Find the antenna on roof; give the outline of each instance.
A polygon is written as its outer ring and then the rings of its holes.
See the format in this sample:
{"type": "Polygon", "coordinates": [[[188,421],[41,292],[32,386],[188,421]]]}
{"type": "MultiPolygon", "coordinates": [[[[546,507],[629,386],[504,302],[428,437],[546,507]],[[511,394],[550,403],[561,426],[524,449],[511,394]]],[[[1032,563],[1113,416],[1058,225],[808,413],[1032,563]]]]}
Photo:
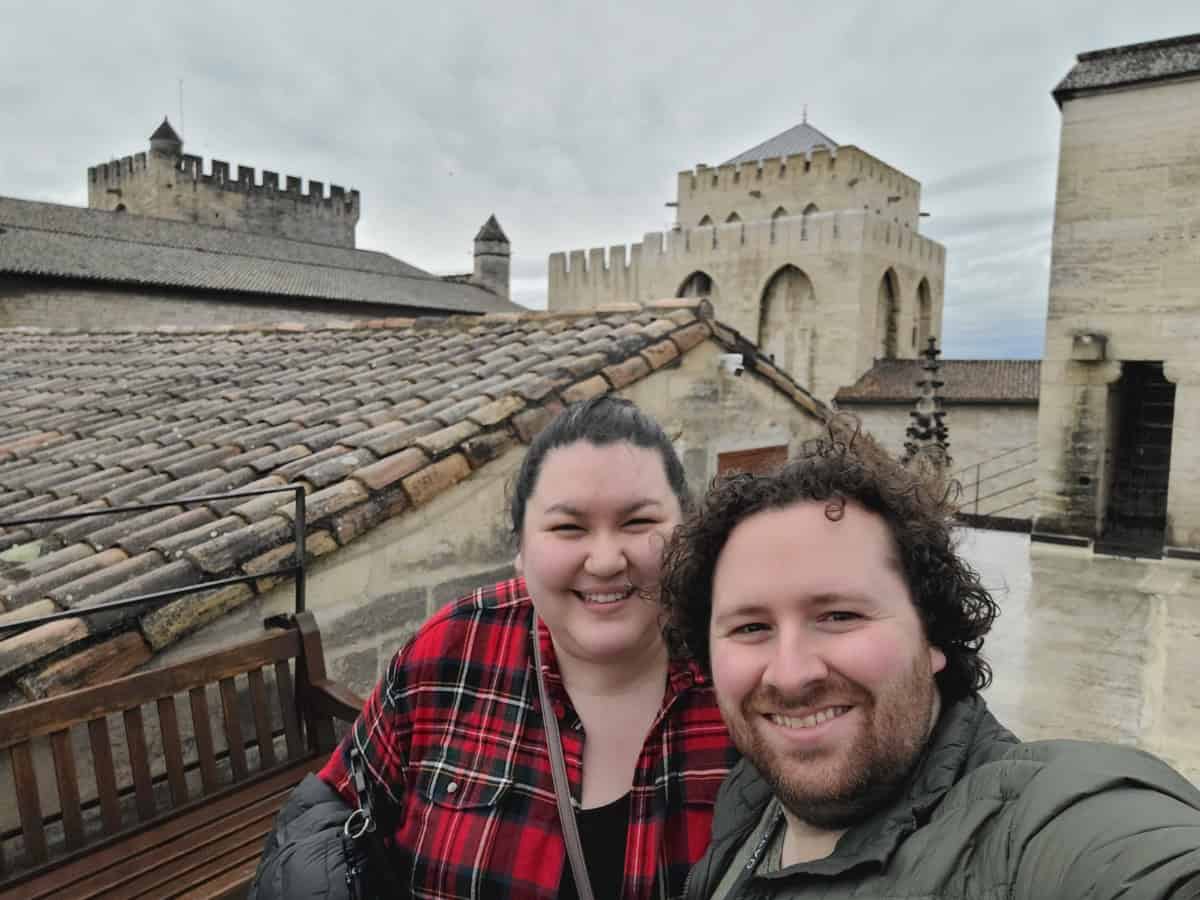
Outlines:
{"type": "Polygon", "coordinates": [[[186,135],[186,130],[184,126],[183,87],[183,78],[178,79],[179,91],[179,110],[180,132],[180,138],[183,139],[186,135]]]}
{"type": "Polygon", "coordinates": [[[807,104],[803,104],[802,120],[802,124],[807,124],[807,104]]]}

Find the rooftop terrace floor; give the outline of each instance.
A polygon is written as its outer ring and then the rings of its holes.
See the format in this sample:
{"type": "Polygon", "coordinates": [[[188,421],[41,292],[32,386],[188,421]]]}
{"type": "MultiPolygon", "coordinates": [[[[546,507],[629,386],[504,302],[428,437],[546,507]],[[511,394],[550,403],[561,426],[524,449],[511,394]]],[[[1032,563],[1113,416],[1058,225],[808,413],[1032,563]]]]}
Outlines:
{"type": "Polygon", "coordinates": [[[1090,552],[1031,544],[1028,536],[966,529],[961,534],[961,550],[979,571],[1003,611],[983,648],[994,669],[994,683],[984,694],[995,715],[1023,740],[1065,737],[1134,745],[1158,755],[1200,785],[1200,565],[1188,562],[1132,560],[1093,556],[1090,552]]]}

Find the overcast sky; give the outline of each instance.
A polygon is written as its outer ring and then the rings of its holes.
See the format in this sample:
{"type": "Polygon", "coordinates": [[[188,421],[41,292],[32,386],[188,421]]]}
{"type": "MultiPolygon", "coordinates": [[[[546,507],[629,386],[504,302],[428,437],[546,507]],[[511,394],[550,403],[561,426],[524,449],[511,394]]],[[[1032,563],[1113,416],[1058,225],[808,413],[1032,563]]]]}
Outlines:
{"type": "Polygon", "coordinates": [[[1142,0],[1138,3],[1067,0],[845,2],[552,2],[328,3],[288,2],[98,3],[4,0],[0,16],[0,195],[86,205],[86,167],[143,149],[164,114],[181,127],[187,152],[360,189],[364,198],[358,246],[382,250],[437,273],[469,271],[473,234],[494,211],[512,242],[514,299],[544,307],[547,254],[559,250],[626,243],[670,224],[675,173],[699,162],[715,164],[799,122],[806,103],[810,122],[841,143],[852,143],[923,182],[924,232],[948,247],[944,349],[952,357],[1038,357],[1042,351],[1059,121],[1050,92],[1080,51],[1200,31],[1198,0],[1142,0]]]}

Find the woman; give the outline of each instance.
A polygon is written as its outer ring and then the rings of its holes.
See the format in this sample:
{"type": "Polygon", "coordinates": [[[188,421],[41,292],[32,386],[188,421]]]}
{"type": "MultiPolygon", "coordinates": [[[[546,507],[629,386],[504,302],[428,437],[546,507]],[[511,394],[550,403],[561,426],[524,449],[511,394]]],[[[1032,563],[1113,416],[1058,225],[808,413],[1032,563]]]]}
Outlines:
{"type": "MultiPolygon", "coordinates": [[[[546,696],[557,724],[577,826],[594,897],[639,900],[681,896],[686,875],[708,842],[715,793],[735,757],[709,684],[693,661],[669,652],[656,600],[663,547],[689,502],[682,465],[661,428],[627,401],[604,396],[569,407],[533,440],[516,479],[510,513],[518,548],[516,579],[477,591],[434,615],[395,657],[355,725],[319,776],[348,803],[359,806],[350,771],[352,754],[361,759],[378,828],[402,886],[416,896],[436,898],[580,897],[566,854],[534,659],[540,654],[546,696]]],[[[321,845],[320,823],[340,826],[349,811],[340,804],[333,813],[303,786],[285,809],[267,848],[251,897],[338,896],[346,891],[339,846],[321,845]]]]}

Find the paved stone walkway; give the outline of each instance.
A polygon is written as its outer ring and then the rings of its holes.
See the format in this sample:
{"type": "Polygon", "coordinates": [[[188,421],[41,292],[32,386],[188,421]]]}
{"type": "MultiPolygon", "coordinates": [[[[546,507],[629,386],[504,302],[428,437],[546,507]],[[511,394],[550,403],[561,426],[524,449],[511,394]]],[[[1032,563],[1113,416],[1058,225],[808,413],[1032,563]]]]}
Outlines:
{"type": "Polygon", "coordinates": [[[1133,744],[1159,755],[1200,785],[1200,564],[1171,561],[1135,561],[1094,556],[1077,550],[1031,544],[1027,536],[966,529],[962,534],[962,550],[983,576],[1003,611],[984,648],[994,668],[994,682],[985,695],[996,716],[1023,739],[1070,737],[1133,744]]]}

